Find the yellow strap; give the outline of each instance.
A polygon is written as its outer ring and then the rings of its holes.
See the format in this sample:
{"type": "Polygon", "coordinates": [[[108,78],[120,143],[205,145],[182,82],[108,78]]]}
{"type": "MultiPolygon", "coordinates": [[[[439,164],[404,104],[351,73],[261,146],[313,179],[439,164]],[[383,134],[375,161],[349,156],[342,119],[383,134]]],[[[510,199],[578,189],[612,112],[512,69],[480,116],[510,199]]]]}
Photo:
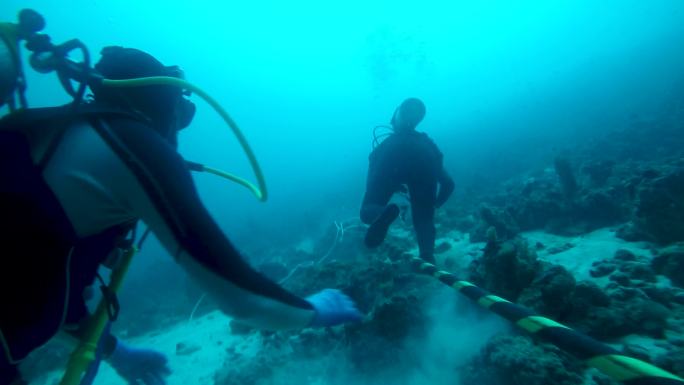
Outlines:
{"type": "Polygon", "coordinates": [[[488,296],[481,297],[478,301],[478,303],[482,306],[486,308],[488,308],[494,304],[496,303],[505,302],[510,303],[510,302],[500,297],[493,295],[486,295],[488,296]]]}
{"type": "MultiPolygon", "coordinates": [[[[84,337],[80,344],[71,355],[67,369],[59,385],[79,385],[83,375],[87,370],[89,366],[95,359],[95,354],[99,340],[105,328],[109,318],[108,309],[108,303],[102,299],[91,319],[84,337]]],[[[137,249],[133,247],[124,254],[119,266],[112,273],[109,286],[112,292],[118,292],[122,284],[137,249]]]]}
{"type": "Polygon", "coordinates": [[[517,321],[517,325],[531,333],[536,333],[541,330],[545,328],[552,327],[557,327],[569,329],[568,327],[545,317],[535,315],[523,318],[517,321]]]}
{"type": "Polygon", "coordinates": [[[459,290],[465,287],[474,287],[475,285],[469,282],[465,281],[457,281],[451,286],[454,288],[458,290],[459,290]]]}
{"type": "Polygon", "coordinates": [[[659,368],[637,359],[621,355],[603,355],[587,360],[588,364],[600,370],[611,377],[622,382],[647,377],[659,377],[684,382],[683,379],[659,368]]]}
{"type": "Polygon", "coordinates": [[[451,273],[441,270],[434,273],[435,278],[440,279],[444,276],[450,276],[451,274],[451,273]]]}

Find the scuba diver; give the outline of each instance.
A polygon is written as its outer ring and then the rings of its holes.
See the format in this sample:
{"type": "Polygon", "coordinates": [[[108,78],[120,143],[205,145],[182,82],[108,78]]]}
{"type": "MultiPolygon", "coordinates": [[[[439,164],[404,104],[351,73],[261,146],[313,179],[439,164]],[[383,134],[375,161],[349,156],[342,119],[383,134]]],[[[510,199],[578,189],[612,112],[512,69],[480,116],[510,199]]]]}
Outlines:
{"type": "MultiPolygon", "coordinates": [[[[189,166],[176,150],[178,132],[190,124],[196,109],[183,89],[173,85],[149,85],[123,88],[109,87],[101,82],[91,82],[92,101],[58,107],[17,110],[0,120],[0,240],[3,246],[0,264],[0,385],[21,383],[18,365],[29,354],[61,331],[80,337],[89,315],[83,295],[96,279],[98,267],[112,259],[138,221],[143,221],[158,238],[177,263],[213,297],[222,311],[242,323],[258,328],[276,330],[329,326],[360,321],[362,316],[351,299],[338,290],[327,289],[305,298],[294,295],[250,267],[204,207],[194,186],[189,166]]],[[[106,331],[97,350],[128,383],[162,384],[169,371],[162,353],[130,347],[106,331]]],[[[105,79],[136,79],[162,76],[182,78],[182,72],[177,66],[167,67],[147,53],[133,48],[107,47],[93,70],[85,66],[82,72],[105,79]]],[[[17,86],[7,75],[19,73],[14,67],[14,72],[2,72],[0,105],[7,100],[7,85],[17,86]]],[[[6,57],[0,57],[0,68],[13,63],[6,57]]]]}
{"type": "Polygon", "coordinates": [[[378,247],[384,240],[390,226],[397,218],[401,211],[398,205],[390,202],[394,194],[408,188],[412,220],[418,243],[421,259],[434,264],[434,247],[436,232],[434,224],[434,211],[447,201],[454,189],[454,182],[443,166],[443,155],[433,141],[424,133],[416,132],[416,127],[424,118],[426,111],[424,103],[417,98],[408,98],[395,111],[390,123],[393,132],[370,153],[366,189],[360,213],[361,220],[369,226],[364,240],[367,247],[372,248],[378,247]]]}

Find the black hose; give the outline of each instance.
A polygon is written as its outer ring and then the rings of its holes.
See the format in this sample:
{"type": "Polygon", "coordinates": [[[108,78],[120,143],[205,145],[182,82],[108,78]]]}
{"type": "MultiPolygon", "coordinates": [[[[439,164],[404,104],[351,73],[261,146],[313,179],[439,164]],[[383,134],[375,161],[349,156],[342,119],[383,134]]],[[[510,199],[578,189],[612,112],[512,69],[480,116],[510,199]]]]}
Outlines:
{"type": "Polygon", "coordinates": [[[385,138],[391,135],[393,133],[386,133],[378,135],[377,131],[380,128],[392,129],[392,127],[387,125],[379,125],[374,127],[373,132],[373,139],[372,146],[374,150],[380,143],[380,139],[385,138]]]}
{"type": "Polygon", "coordinates": [[[91,60],[90,53],[88,49],[82,41],[78,40],[75,43],[81,51],[83,56],[81,79],[79,79],[79,87],[73,102],[74,107],[76,107],[82,103],[84,95],[88,85],[88,76],[90,72],[91,64],[91,60]]]}
{"type": "Polygon", "coordinates": [[[150,231],[149,227],[148,227],[143,234],[137,245],[137,249],[140,250],[141,250],[143,244],[147,238],[150,233],[150,231]]]}

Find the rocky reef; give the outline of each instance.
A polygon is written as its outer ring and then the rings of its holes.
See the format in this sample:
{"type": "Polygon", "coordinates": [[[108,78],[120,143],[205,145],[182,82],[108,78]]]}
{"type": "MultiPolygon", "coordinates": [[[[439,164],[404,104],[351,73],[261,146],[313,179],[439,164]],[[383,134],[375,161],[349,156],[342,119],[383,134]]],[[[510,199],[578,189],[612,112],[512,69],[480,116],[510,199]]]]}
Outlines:
{"type": "Polygon", "coordinates": [[[553,160],[523,174],[513,176],[496,187],[490,187],[475,197],[469,196],[451,210],[462,217],[470,216],[476,218],[468,229],[461,219],[454,220],[453,227],[471,234],[473,240],[484,241],[486,228],[495,227],[501,238],[510,239],[522,231],[542,229],[555,234],[566,235],[583,234],[602,227],[613,226],[619,227],[619,234],[624,240],[653,242],[661,246],[684,241],[684,123],[669,116],[649,121],[635,116],[630,124],[585,143],[578,143],[566,149],[563,155],[556,155],[553,160]]]}
{"type": "Polygon", "coordinates": [[[635,207],[631,222],[623,227],[620,233],[623,238],[629,240],[642,240],[651,241],[661,244],[684,241],[684,158],[674,160],[666,167],[662,167],[658,170],[654,169],[643,170],[642,177],[632,181],[636,192],[635,207]]]}
{"type": "Polygon", "coordinates": [[[461,383],[489,385],[501,384],[520,385],[542,385],[551,384],[570,385],[583,384],[585,367],[573,357],[572,357],[552,345],[538,343],[524,336],[514,335],[499,335],[489,340],[488,344],[481,351],[479,355],[470,362],[462,372],[461,377],[461,383]]]}
{"type": "MultiPolygon", "coordinates": [[[[566,267],[541,260],[525,238],[499,239],[493,229],[486,243],[467,271],[468,279],[497,294],[525,306],[607,343],[631,355],[682,375],[682,368],[677,358],[683,354],[684,338],[684,290],[670,287],[668,275],[678,273],[677,256],[681,249],[673,247],[653,251],[652,255],[637,255],[622,248],[613,255],[595,262],[591,271],[592,279],[578,281],[566,267]],[[635,342],[628,338],[641,335],[642,340],[635,342]]],[[[349,260],[332,260],[324,265],[301,269],[291,278],[290,288],[296,292],[337,286],[353,297],[368,315],[364,323],[320,330],[282,333],[247,332],[259,334],[263,340],[262,349],[254,358],[235,353],[232,360],[249,362],[245,365],[228,365],[214,377],[217,384],[278,384],[284,373],[293,370],[307,359],[307,376],[333,384],[351,381],[362,383],[380,383],[402,368],[415,367],[421,353],[410,347],[429,333],[431,325],[425,306],[421,306],[440,285],[436,280],[415,274],[407,262],[407,255],[391,244],[380,252],[349,260]],[[342,367],[322,358],[332,356],[342,367]]],[[[614,384],[616,383],[556,347],[512,329],[488,340],[482,349],[464,364],[442,369],[464,383],[517,385],[522,384],[614,384]]],[[[408,377],[393,382],[410,384],[408,377]]]]}
{"type": "Polygon", "coordinates": [[[345,255],[343,259],[331,258],[323,264],[315,264],[297,268],[285,284],[294,293],[309,294],[327,287],[337,287],[354,299],[360,310],[367,314],[365,321],[359,324],[323,329],[308,329],[303,331],[270,333],[251,330],[246,332],[259,334],[263,340],[261,351],[254,357],[244,358],[237,353],[230,359],[250,361],[248,365],[227,365],[225,370],[217,372],[215,378],[216,384],[245,384],[276,383],[285,371],[292,369],[293,362],[300,365],[302,360],[316,361],[332,355],[345,364],[344,368],[330,364],[325,360],[308,366],[310,378],[325,378],[332,382],[343,373],[353,373],[356,378],[365,381],[376,381],[400,367],[410,365],[421,353],[406,345],[408,339],[421,339],[428,331],[428,317],[422,305],[440,284],[428,277],[413,273],[407,255],[391,240],[376,253],[366,251],[359,253],[355,246],[362,241],[361,234],[351,233],[348,240],[338,245],[337,255],[345,255]]]}

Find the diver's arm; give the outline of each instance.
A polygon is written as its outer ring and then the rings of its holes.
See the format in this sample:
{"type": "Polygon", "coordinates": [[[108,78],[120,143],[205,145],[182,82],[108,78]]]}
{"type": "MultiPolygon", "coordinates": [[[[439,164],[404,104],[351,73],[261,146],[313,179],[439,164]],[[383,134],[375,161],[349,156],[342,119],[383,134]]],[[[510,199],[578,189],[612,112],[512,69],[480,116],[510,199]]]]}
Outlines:
{"type": "Polygon", "coordinates": [[[452,178],[444,168],[442,168],[438,176],[438,181],[440,186],[436,201],[436,207],[441,207],[448,200],[452,193],[455,187],[455,184],[452,178]]]}
{"type": "Polygon", "coordinates": [[[430,138],[429,141],[436,155],[439,169],[437,176],[437,180],[439,184],[439,189],[435,203],[435,207],[438,208],[445,204],[452,194],[455,187],[455,184],[452,178],[446,170],[443,164],[443,154],[435,143],[430,138]]]}
{"type": "Polygon", "coordinates": [[[146,222],[175,259],[207,292],[211,293],[223,311],[241,321],[260,328],[271,329],[301,328],[310,325],[317,313],[308,301],[288,292],[250,267],[226,237],[200,201],[188,170],[183,160],[157,133],[147,127],[125,121],[115,121],[97,127],[98,133],[125,164],[125,171],[110,188],[115,189],[123,204],[129,207],[133,214],[146,222]]]}

